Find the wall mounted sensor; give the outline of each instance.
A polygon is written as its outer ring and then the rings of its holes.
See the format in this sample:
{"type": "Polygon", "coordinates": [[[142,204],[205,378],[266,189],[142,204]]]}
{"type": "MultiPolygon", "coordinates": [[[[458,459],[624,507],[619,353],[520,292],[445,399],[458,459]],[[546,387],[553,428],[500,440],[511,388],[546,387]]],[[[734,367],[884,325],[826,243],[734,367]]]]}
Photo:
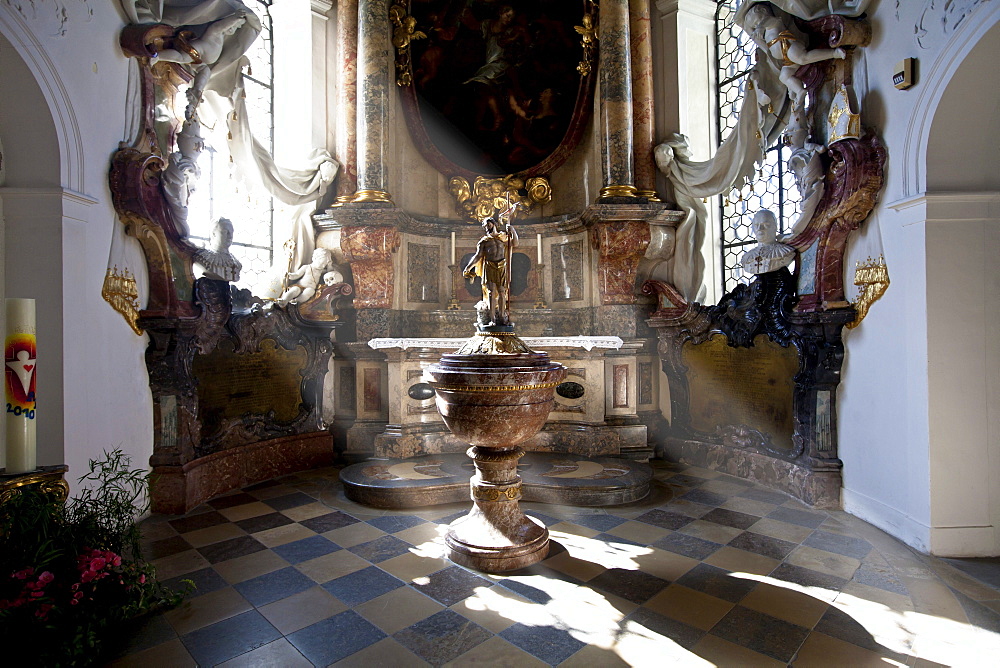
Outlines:
{"type": "Polygon", "coordinates": [[[893,84],[897,89],[904,90],[909,88],[914,85],[914,78],[915,58],[907,58],[900,61],[895,65],[893,73],[893,84]]]}

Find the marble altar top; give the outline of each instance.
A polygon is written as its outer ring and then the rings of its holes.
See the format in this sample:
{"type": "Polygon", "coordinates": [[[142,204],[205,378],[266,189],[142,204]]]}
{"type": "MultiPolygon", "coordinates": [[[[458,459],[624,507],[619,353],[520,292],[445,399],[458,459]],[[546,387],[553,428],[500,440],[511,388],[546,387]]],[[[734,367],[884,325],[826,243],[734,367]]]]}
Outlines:
{"type": "MultiPolygon", "coordinates": [[[[589,351],[595,348],[603,348],[620,349],[624,341],[618,336],[573,336],[571,337],[521,337],[525,344],[530,348],[575,347],[589,351]]],[[[381,349],[400,348],[404,350],[411,348],[458,348],[468,339],[460,338],[375,338],[368,342],[369,347],[376,350],[381,349]]]]}

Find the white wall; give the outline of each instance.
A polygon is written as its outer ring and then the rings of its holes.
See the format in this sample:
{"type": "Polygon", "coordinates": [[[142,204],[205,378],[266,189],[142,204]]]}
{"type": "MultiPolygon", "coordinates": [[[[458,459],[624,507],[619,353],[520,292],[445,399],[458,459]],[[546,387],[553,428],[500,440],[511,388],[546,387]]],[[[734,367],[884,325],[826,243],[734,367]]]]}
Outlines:
{"type": "MultiPolygon", "coordinates": [[[[880,3],[871,11],[875,37],[860,66],[856,82],[865,124],[876,128],[888,148],[887,183],[878,207],[853,245],[844,266],[851,267],[875,249],[884,251],[892,285],[860,326],[846,337],[848,353],[841,388],[839,412],[840,453],[844,463],[844,508],[920,549],[943,555],[1000,554],[995,528],[1000,519],[989,493],[998,480],[996,451],[990,452],[995,389],[996,351],[991,342],[987,281],[996,283],[992,252],[996,249],[995,196],[975,192],[996,182],[996,175],[984,177],[981,170],[997,167],[991,92],[976,92],[996,86],[990,57],[964,60],[1000,18],[1000,5],[974,0],[952,3],[880,3]],[[892,65],[906,56],[919,58],[917,85],[908,91],[896,91],[891,84],[892,65]],[[943,100],[955,99],[954,127],[931,134],[943,100]],[[978,87],[947,93],[956,72],[978,87]],[[936,186],[968,191],[960,195],[932,192],[936,186]],[[932,178],[942,166],[958,169],[932,178]]],[[[982,42],[988,53],[995,35],[982,42]]]]}
{"type": "MultiPolygon", "coordinates": [[[[152,447],[152,407],[143,357],[145,343],[100,296],[115,218],[107,182],[109,159],[124,134],[127,63],[116,42],[123,23],[114,3],[88,0],[65,4],[68,22],[61,24],[53,2],[20,2],[21,11],[5,1],[0,6],[0,130],[5,150],[7,181],[1,189],[6,237],[5,270],[7,295],[36,298],[39,324],[39,465],[68,463],[71,483],[86,471],[88,460],[115,446],[132,455],[134,465],[147,466],[152,447]]],[[[134,243],[129,247],[130,267],[142,271],[134,243]]]]}

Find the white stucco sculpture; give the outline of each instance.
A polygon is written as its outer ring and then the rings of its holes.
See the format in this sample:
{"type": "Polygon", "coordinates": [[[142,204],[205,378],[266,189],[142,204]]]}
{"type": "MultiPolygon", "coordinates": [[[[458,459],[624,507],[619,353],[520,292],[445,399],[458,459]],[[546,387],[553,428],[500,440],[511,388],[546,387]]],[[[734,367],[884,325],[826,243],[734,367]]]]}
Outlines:
{"type": "Polygon", "coordinates": [[[768,210],[761,210],[755,214],[752,223],[752,231],[759,244],[742,255],[741,265],[745,273],[757,275],[775,271],[788,266],[795,258],[795,249],[788,245],[777,241],[777,220],[774,213],[768,210]]]}
{"type": "Polygon", "coordinates": [[[200,124],[194,120],[188,120],[183,124],[182,129],[176,136],[177,150],[168,155],[168,163],[161,175],[161,187],[177,231],[183,238],[189,234],[188,221],[188,205],[191,194],[195,191],[197,182],[201,174],[197,161],[204,148],[200,124]]]}
{"type": "Polygon", "coordinates": [[[229,250],[233,240],[234,230],[232,222],[228,218],[220,217],[216,222],[211,232],[208,247],[197,250],[193,253],[195,275],[209,279],[235,282],[239,281],[242,265],[239,261],[229,250]]]}
{"type": "Polygon", "coordinates": [[[302,266],[298,269],[287,274],[289,286],[276,301],[280,306],[285,306],[290,303],[303,303],[309,301],[323,285],[332,285],[344,282],[344,277],[333,261],[331,252],[325,248],[318,248],[313,251],[311,263],[302,266]]]}

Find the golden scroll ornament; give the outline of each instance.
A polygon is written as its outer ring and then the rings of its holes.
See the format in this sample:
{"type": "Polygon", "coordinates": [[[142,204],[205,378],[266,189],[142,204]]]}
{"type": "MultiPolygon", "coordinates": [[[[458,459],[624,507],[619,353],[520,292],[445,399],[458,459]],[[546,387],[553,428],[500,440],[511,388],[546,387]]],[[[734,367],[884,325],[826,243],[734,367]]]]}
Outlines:
{"type": "Polygon", "coordinates": [[[116,311],[123,316],[128,324],[136,334],[141,335],[143,330],[137,324],[139,316],[139,298],[136,280],[133,274],[126,268],[119,272],[117,265],[108,269],[104,281],[101,295],[112,307],[116,311]]]}
{"type": "Polygon", "coordinates": [[[879,255],[877,259],[868,258],[864,263],[858,262],[856,266],[854,284],[860,288],[859,294],[854,306],[856,310],[856,316],[854,320],[846,325],[850,329],[857,327],[866,316],[872,304],[884,294],[890,283],[886,264],[883,256],[879,255]]]}
{"type": "Polygon", "coordinates": [[[581,41],[583,56],[576,69],[584,78],[593,72],[593,64],[599,38],[599,27],[596,14],[597,2],[589,2],[588,9],[582,19],[583,26],[574,26],[574,30],[581,36],[581,41]]]}
{"type": "Polygon", "coordinates": [[[452,177],[449,182],[449,191],[455,198],[459,209],[468,223],[479,224],[482,220],[507,210],[513,204],[518,205],[512,215],[516,218],[519,213],[529,211],[537,204],[543,204],[552,200],[552,190],[549,181],[544,177],[539,176],[526,179],[513,175],[509,175],[501,178],[489,178],[477,175],[471,186],[468,180],[460,176],[452,177]]]}
{"type": "Polygon", "coordinates": [[[404,4],[397,2],[390,7],[389,17],[393,25],[392,43],[396,50],[398,57],[396,62],[398,86],[412,86],[412,80],[410,46],[411,41],[427,38],[426,33],[416,29],[416,19],[408,14],[404,4]]]}

